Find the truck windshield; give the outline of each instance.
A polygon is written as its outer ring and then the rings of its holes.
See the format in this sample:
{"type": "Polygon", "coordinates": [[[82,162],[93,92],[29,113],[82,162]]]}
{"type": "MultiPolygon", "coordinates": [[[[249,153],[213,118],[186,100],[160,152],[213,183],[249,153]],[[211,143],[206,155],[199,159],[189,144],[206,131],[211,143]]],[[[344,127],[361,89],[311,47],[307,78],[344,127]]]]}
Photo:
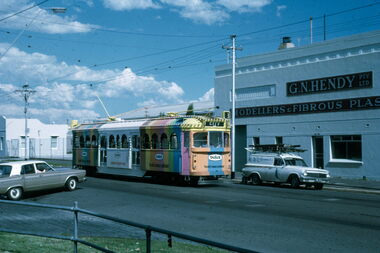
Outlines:
{"type": "Polygon", "coordinates": [[[8,177],[10,175],[11,171],[11,169],[12,167],[8,165],[0,165],[0,177],[8,177]]]}
{"type": "Polygon", "coordinates": [[[295,158],[285,158],[284,161],[285,159],[285,164],[291,166],[296,166],[307,167],[307,165],[303,159],[295,158]]]}

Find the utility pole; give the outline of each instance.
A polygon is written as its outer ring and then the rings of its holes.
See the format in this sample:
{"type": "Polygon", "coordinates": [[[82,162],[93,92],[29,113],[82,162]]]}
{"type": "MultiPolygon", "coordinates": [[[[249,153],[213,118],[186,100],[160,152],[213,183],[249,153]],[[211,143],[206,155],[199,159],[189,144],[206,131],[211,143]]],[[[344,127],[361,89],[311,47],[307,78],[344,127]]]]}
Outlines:
{"type": "Polygon", "coordinates": [[[242,50],[242,48],[236,48],[236,35],[231,35],[230,37],[232,41],[232,47],[222,46],[223,49],[232,50],[232,120],[231,125],[232,125],[231,146],[231,160],[232,164],[231,173],[231,179],[235,178],[235,78],[236,58],[236,50],[242,50]]]}
{"type": "Polygon", "coordinates": [[[28,102],[29,96],[37,91],[30,89],[29,90],[29,85],[23,85],[22,88],[24,89],[20,90],[16,90],[15,92],[21,93],[24,99],[25,104],[24,108],[25,120],[25,139],[24,137],[25,143],[25,159],[26,161],[29,157],[28,156],[29,147],[28,130],[27,112],[28,102]]]}

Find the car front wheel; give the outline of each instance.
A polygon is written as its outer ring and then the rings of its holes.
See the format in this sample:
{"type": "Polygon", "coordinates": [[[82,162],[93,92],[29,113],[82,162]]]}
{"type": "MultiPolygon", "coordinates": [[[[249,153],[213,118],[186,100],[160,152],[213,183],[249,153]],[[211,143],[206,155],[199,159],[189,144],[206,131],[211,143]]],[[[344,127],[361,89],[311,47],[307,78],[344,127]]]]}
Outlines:
{"type": "Polygon", "coordinates": [[[20,187],[16,187],[14,188],[13,188],[9,190],[8,189],[7,195],[10,200],[20,200],[22,198],[23,192],[22,188],[20,187]]]}
{"type": "Polygon", "coordinates": [[[291,187],[294,188],[298,188],[300,185],[300,181],[298,177],[294,175],[293,175],[290,180],[291,187]]]}
{"type": "Polygon", "coordinates": [[[65,186],[68,191],[72,191],[76,189],[77,185],[77,180],[74,178],[69,178],[66,183],[65,186]]]}

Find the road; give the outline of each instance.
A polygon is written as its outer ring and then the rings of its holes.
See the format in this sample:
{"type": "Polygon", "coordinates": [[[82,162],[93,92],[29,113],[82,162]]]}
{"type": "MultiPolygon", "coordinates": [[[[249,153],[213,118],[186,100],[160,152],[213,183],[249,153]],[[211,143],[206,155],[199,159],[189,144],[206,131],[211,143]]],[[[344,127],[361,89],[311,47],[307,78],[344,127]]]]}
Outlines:
{"type": "MultiPolygon", "coordinates": [[[[34,194],[27,197],[24,201],[71,206],[78,200],[80,208],[91,210],[96,212],[195,236],[229,244],[262,252],[298,252],[302,251],[313,252],[377,252],[380,247],[380,195],[354,192],[342,192],[331,190],[293,189],[282,186],[256,186],[227,183],[216,185],[194,187],[174,186],[105,178],[90,178],[74,192],[57,191],[34,194]]],[[[2,206],[0,213],[0,226],[27,227],[30,231],[37,230],[55,231],[57,233],[70,233],[72,224],[72,214],[45,209],[24,210],[24,208],[13,206],[2,206]],[[12,212],[19,213],[14,216],[4,215],[12,212]]],[[[80,235],[133,236],[144,236],[143,232],[90,217],[81,216],[80,235]]]]}

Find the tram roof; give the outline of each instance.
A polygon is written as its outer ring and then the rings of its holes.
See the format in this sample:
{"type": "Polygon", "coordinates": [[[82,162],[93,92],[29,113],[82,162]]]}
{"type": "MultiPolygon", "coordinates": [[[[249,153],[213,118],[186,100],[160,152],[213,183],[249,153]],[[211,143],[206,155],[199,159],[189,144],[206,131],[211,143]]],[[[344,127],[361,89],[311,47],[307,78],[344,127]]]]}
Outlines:
{"type": "Polygon", "coordinates": [[[206,123],[222,123],[222,125],[217,125],[209,124],[209,126],[224,126],[225,119],[203,116],[181,116],[179,117],[168,117],[149,119],[149,118],[137,120],[112,121],[106,122],[100,122],[84,124],[78,126],[73,130],[94,130],[96,129],[100,131],[113,130],[136,129],[141,128],[139,127],[146,128],[185,128],[189,129],[194,128],[202,128],[208,125],[206,123]]]}
{"type": "Polygon", "coordinates": [[[143,120],[133,120],[127,121],[113,122],[109,122],[99,127],[99,131],[106,130],[116,130],[121,129],[119,130],[128,129],[137,129],[149,120],[145,119],[143,120]]]}

